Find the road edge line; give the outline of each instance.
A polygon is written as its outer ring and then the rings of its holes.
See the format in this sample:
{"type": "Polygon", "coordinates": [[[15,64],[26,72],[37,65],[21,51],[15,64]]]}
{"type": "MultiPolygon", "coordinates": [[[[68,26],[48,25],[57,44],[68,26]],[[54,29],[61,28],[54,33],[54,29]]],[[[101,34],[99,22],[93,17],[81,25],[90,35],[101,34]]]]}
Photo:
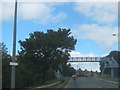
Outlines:
{"type": "Polygon", "coordinates": [[[64,87],[64,88],[68,88],[67,87],[70,82],[71,78],[70,77],[68,82],[64,87]]]}

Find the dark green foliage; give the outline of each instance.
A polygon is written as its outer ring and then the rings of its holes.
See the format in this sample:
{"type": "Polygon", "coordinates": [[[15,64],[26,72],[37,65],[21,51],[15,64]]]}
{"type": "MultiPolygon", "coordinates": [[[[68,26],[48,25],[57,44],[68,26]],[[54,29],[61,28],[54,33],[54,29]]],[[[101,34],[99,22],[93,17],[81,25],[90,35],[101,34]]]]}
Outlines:
{"type": "Polygon", "coordinates": [[[28,38],[24,40],[26,41],[19,41],[21,47],[21,51],[19,51],[19,54],[18,59],[19,65],[17,69],[17,75],[19,75],[17,80],[17,87],[22,87],[26,86],[39,85],[42,83],[43,83],[49,79],[50,80],[55,78],[54,74],[53,76],[54,71],[58,69],[60,64],[66,64],[68,59],[69,59],[68,56],[69,56],[68,51],[74,50],[75,49],[74,45],[75,45],[77,40],[72,37],[68,36],[71,34],[70,30],[62,29],[59,28],[57,31],[49,30],[45,33],[37,31],[29,34],[31,36],[28,38]],[[48,77],[48,72],[51,75],[49,76],[48,77]],[[21,83],[22,83],[23,81],[23,84],[18,84],[21,83]],[[65,52],[62,51],[65,50],[65,52]]]}
{"type": "Polygon", "coordinates": [[[72,68],[70,64],[67,65],[65,64],[62,65],[63,71],[63,73],[62,71],[63,76],[71,76],[76,73],[76,71],[73,67],[72,68]]]}
{"type": "Polygon", "coordinates": [[[47,80],[51,80],[55,79],[55,73],[54,75],[55,71],[50,67],[47,72],[47,78],[46,76],[47,80]]]}
{"type": "MultiPolygon", "coordinates": [[[[63,74],[65,74],[65,76],[71,76],[75,71],[74,69],[67,65],[67,64],[69,53],[67,52],[75,49],[74,45],[76,44],[77,40],[75,39],[71,36],[68,36],[71,34],[70,30],[62,29],[59,28],[57,31],[49,30],[45,33],[37,31],[29,34],[31,36],[23,41],[20,40],[19,42],[21,47],[21,51],[17,52],[20,53],[16,56],[18,64],[18,65],[16,68],[16,88],[21,88],[25,87],[38,86],[45,83],[46,81],[55,79],[55,71],[58,69],[60,69],[59,65],[61,64],[63,67],[63,74]],[[68,70],[67,74],[64,70],[68,70]],[[62,51],[64,50],[65,52],[62,51]],[[68,69],[65,69],[66,68],[68,69]]],[[[6,46],[2,43],[3,44],[0,44],[2,47],[2,72],[3,70],[2,75],[3,88],[10,88],[11,76],[11,70],[10,61],[12,61],[12,57],[8,54],[7,55],[7,50],[6,46]]]]}
{"type": "Polygon", "coordinates": [[[2,87],[5,88],[10,88],[10,84],[11,76],[10,78],[11,74],[11,66],[9,65],[11,60],[12,60],[11,56],[8,54],[7,53],[7,48],[3,42],[2,44],[0,44],[2,47],[2,87]]]}
{"type": "Polygon", "coordinates": [[[100,67],[101,73],[103,69],[105,64],[104,62],[100,62],[99,65],[100,63],[100,67]]]}

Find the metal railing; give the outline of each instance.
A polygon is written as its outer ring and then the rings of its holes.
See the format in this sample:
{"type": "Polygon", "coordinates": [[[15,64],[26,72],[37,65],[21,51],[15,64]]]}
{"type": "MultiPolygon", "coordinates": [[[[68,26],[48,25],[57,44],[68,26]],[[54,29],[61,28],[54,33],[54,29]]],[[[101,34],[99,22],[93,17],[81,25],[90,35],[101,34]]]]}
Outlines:
{"type": "Polygon", "coordinates": [[[71,58],[67,61],[70,62],[100,62],[100,60],[104,57],[69,57],[71,58]]]}

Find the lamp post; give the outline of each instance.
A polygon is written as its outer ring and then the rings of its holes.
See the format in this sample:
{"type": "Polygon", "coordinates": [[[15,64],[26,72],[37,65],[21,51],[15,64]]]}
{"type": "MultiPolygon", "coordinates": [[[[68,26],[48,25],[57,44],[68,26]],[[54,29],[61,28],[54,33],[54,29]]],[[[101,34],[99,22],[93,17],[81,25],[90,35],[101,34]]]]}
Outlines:
{"type": "Polygon", "coordinates": [[[111,35],[116,36],[120,36],[119,34],[114,33],[111,35]]]}
{"type": "MultiPolygon", "coordinates": [[[[118,51],[120,51],[120,41],[119,37],[120,35],[115,33],[114,32],[113,36],[117,36],[118,38],[118,51]]],[[[111,68],[111,75],[113,79],[114,77],[114,68],[111,68]]]]}
{"type": "Polygon", "coordinates": [[[120,35],[115,33],[113,33],[112,36],[116,37],[117,35],[118,39],[118,51],[120,51],[120,38],[119,40],[120,35]]]}
{"type": "Polygon", "coordinates": [[[19,65],[15,62],[16,60],[15,61],[16,51],[16,29],[17,15],[17,0],[15,0],[15,11],[14,16],[15,14],[14,19],[14,26],[13,39],[13,47],[12,58],[12,62],[10,62],[10,65],[12,65],[11,74],[11,89],[14,90],[15,88],[15,66],[19,65]]]}

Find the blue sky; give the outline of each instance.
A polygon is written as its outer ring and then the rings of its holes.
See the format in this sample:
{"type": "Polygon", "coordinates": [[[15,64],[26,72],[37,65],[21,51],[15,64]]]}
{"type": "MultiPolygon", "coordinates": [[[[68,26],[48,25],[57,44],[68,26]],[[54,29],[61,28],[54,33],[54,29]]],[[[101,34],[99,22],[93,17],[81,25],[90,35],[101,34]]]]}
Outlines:
{"type": "MultiPolygon", "coordinates": [[[[17,31],[17,50],[20,50],[20,47],[18,43],[19,40],[25,40],[25,38],[29,37],[29,33],[36,31],[42,31],[46,32],[47,29],[51,29],[56,30],[59,28],[70,28],[73,36],[77,39],[77,44],[75,45],[75,49],[76,50],[72,51],[71,56],[105,56],[113,50],[118,50],[118,43],[117,36],[113,38],[112,34],[114,33],[118,34],[117,19],[118,12],[117,3],[109,2],[103,2],[99,3],[95,2],[58,2],[54,3],[48,2],[50,3],[41,2],[43,3],[37,2],[19,2],[18,4],[17,31]]],[[[9,53],[12,53],[13,25],[14,18],[13,20],[14,14],[14,2],[3,2],[2,5],[2,14],[2,18],[0,19],[2,22],[2,40],[6,45],[8,48],[9,53]]],[[[98,63],[95,65],[99,67],[98,63]]],[[[72,66],[76,67],[75,64],[72,66]]]]}

